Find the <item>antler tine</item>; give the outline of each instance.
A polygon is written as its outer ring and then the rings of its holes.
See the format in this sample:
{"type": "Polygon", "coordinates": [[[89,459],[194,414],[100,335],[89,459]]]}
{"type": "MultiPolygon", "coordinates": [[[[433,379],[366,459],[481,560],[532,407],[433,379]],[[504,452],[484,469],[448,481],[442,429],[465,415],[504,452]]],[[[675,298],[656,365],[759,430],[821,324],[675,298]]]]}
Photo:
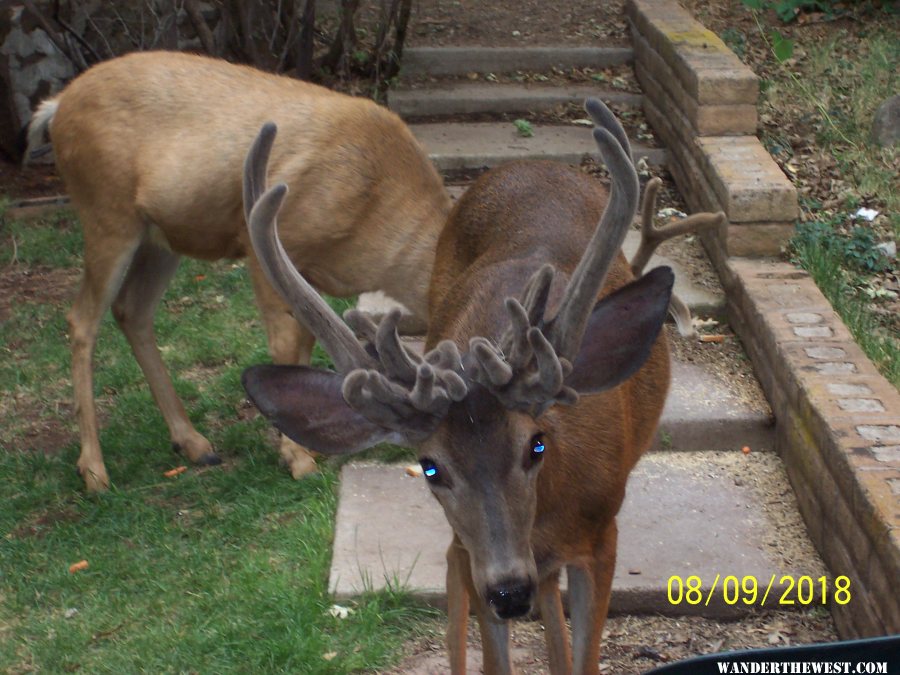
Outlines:
{"type": "Polygon", "coordinates": [[[657,196],[663,181],[658,177],[654,177],[645,185],[641,208],[641,240],[638,248],[630,263],[632,273],[636,276],[640,275],[653,253],[659,242],[655,237],[655,229],[653,223],[653,219],[657,201],[657,196]]]}
{"type": "Polygon", "coordinates": [[[253,142],[244,163],[243,200],[245,220],[249,221],[250,211],[265,190],[266,180],[266,171],[271,151],[277,131],[276,124],[267,121],[262,127],[253,142]]]}
{"type": "Polygon", "coordinates": [[[661,179],[654,177],[645,186],[641,209],[641,242],[637,251],[630,262],[632,274],[640,275],[652,256],[655,250],[663,241],[684,234],[718,228],[724,224],[726,217],[724,212],[711,213],[707,212],[693,214],[675,222],[661,226],[654,225],[657,196],[662,183],[661,179]]]}
{"type": "Polygon", "coordinates": [[[624,129],[619,121],[609,108],[601,101],[595,98],[588,98],[585,102],[585,108],[597,127],[606,129],[612,133],[633,164],[633,157],[631,149],[630,142],[624,129]]]}
{"type": "MultiPolygon", "coordinates": [[[[609,201],[585,253],[575,270],[566,289],[559,311],[552,321],[547,336],[559,355],[571,361],[579,349],[589,315],[611,264],[618,253],[637,208],[639,189],[638,177],[628,152],[619,141],[616,133],[607,128],[595,128],[593,134],[603,159],[609,169],[612,185],[609,201]]],[[[591,108],[605,105],[592,99],[591,108]]],[[[617,121],[614,126],[622,130],[617,121]]]]}
{"type": "Polygon", "coordinates": [[[266,167],[277,128],[272,122],[262,127],[245,160],[243,189],[245,210],[252,245],[266,277],[293,310],[295,317],[306,325],[332,358],[338,371],[345,374],[357,368],[372,367],[374,363],[350,330],[291,263],[278,237],[276,217],[287,192],[287,186],[281,183],[264,192],[266,167]]]}

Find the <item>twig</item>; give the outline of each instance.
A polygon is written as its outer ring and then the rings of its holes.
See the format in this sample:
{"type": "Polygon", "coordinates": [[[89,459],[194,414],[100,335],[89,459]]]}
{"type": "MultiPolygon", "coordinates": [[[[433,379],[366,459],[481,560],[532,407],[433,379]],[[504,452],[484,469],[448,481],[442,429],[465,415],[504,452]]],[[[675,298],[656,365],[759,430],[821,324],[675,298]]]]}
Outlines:
{"type": "MultiPolygon", "coordinates": [[[[97,63],[103,59],[84,38],[74,30],[72,26],[62,19],[60,12],[60,5],[57,1],[54,5],[54,13],[53,18],[70,35],[85,49],[86,49],[97,63]]],[[[105,42],[105,38],[95,26],[92,27],[99,33],[105,42]]],[[[86,13],[88,20],[91,21],[90,14],[86,13]]],[[[110,56],[114,55],[110,48],[110,56]]],[[[107,47],[109,46],[107,41],[107,47]]]]}
{"type": "Polygon", "coordinates": [[[198,37],[205,52],[213,56],[217,55],[216,53],[214,36],[208,25],[204,19],[197,0],[185,0],[184,7],[190,21],[198,37]]]}

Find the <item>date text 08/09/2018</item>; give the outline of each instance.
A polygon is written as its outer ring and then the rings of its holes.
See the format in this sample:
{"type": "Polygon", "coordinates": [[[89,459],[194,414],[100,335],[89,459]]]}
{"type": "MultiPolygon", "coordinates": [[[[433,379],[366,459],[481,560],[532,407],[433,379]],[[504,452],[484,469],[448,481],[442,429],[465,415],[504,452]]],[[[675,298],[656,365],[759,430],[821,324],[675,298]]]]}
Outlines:
{"type": "Polygon", "coordinates": [[[830,579],[824,575],[817,578],[809,576],[776,575],[772,574],[766,583],[760,583],[756,576],[748,575],[740,577],[733,575],[724,576],[717,574],[711,586],[705,587],[700,577],[693,575],[683,578],[677,575],[670,576],[667,585],[668,600],[671,605],[709,605],[718,592],[726,605],[742,604],[765,606],[775,604],[783,606],[794,605],[827,605],[830,601],[844,606],[851,601],[850,578],[843,575],[830,579]]]}

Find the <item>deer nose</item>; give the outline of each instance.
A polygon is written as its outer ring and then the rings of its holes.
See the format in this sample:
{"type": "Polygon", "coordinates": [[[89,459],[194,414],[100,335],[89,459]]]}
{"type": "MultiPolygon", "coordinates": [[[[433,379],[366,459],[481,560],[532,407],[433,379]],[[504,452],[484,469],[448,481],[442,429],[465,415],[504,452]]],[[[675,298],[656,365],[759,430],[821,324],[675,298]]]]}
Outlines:
{"type": "Polygon", "coordinates": [[[487,596],[488,603],[498,618],[503,619],[509,619],[523,616],[531,611],[534,586],[531,581],[508,581],[488,589],[487,596]]]}

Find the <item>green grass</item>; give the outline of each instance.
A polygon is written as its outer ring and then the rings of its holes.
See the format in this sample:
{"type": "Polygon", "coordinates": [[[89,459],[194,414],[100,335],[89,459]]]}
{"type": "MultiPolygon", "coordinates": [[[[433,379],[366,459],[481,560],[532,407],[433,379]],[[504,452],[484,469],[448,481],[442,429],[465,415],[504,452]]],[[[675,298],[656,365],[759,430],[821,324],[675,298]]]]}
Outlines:
{"type": "Polygon", "coordinates": [[[861,288],[866,288],[864,274],[855,269],[852,251],[848,254],[846,238],[836,233],[825,223],[802,224],[792,242],[792,248],[799,261],[812,277],[847,326],[856,341],[882,373],[894,386],[900,388],[900,343],[896,331],[885,325],[883,319],[874,313],[861,295],[861,288]]]}
{"type": "MultiPolygon", "coordinates": [[[[191,417],[222,455],[225,464],[165,478],[162,473],[183,461],[170,451],[167,431],[128,346],[110,318],[104,320],[96,353],[96,393],[102,416],[101,442],[113,489],[102,495],[85,495],[74,467],[78,452],[77,435],[70,407],[69,358],[64,315],[69,302],[16,302],[0,331],[0,498],[0,672],[245,672],[342,673],[383,668],[396,659],[403,641],[435,625],[433,612],[417,606],[399,589],[360,597],[345,620],[331,617],[327,583],[336,499],[338,463],[323,462],[321,474],[296,482],[279,466],[274,434],[262,419],[242,419],[237,413],[244,399],[239,380],[243,367],[268,360],[265,339],[243,266],[226,263],[211,265],[185,259],[157,315],[158,341],[191,417]],[[46,448],[46,427],[61,430],[61,447],[46,448]],[[89,569],[70,575],[68,566],[85,558],[89,569]]],[[[77,265],[81,236],[70,215],[35,223],[0,223],[0,266],[16,258],[19,268],[45,270],[77,265]]]]}
{"type": "MultiPolygon", "coordinates": [[[[896,148],[882,148],[872,143],[869,136],[876,106],[900,89],[900,46],[893,31],[874,27],[868,38],[849,47],[841,35],[824,42],[798,42],[808,55],[798,63],[780,68],[779,76],[769,81],[765,91],[766,104],[776,108],[784,101],[797,108],[796,118],[810,121],[819,150],[835,159],[841,183],[832,190],[842,205],[825,211],[816,200],[800,200],[807,212],[807,222],[800,226],[791,246],[797,262],[809,271],[868,356],[895,386],[900,386],[900,337],[888,303],[897,299],[893,291],[882,289],[880,280],[897,272],[897,263],[881,256],[875,247],[879,240],[900,239],[900,190],[897,181],[900,159],[896,148]],[[875,228],[865,222],[853,222],[852,215],[862,203],[873,205],[886,216],[875,228]]],[[[790,140],[768,137],[767,142],[778,147],[790,147],[790,140]]]]}

